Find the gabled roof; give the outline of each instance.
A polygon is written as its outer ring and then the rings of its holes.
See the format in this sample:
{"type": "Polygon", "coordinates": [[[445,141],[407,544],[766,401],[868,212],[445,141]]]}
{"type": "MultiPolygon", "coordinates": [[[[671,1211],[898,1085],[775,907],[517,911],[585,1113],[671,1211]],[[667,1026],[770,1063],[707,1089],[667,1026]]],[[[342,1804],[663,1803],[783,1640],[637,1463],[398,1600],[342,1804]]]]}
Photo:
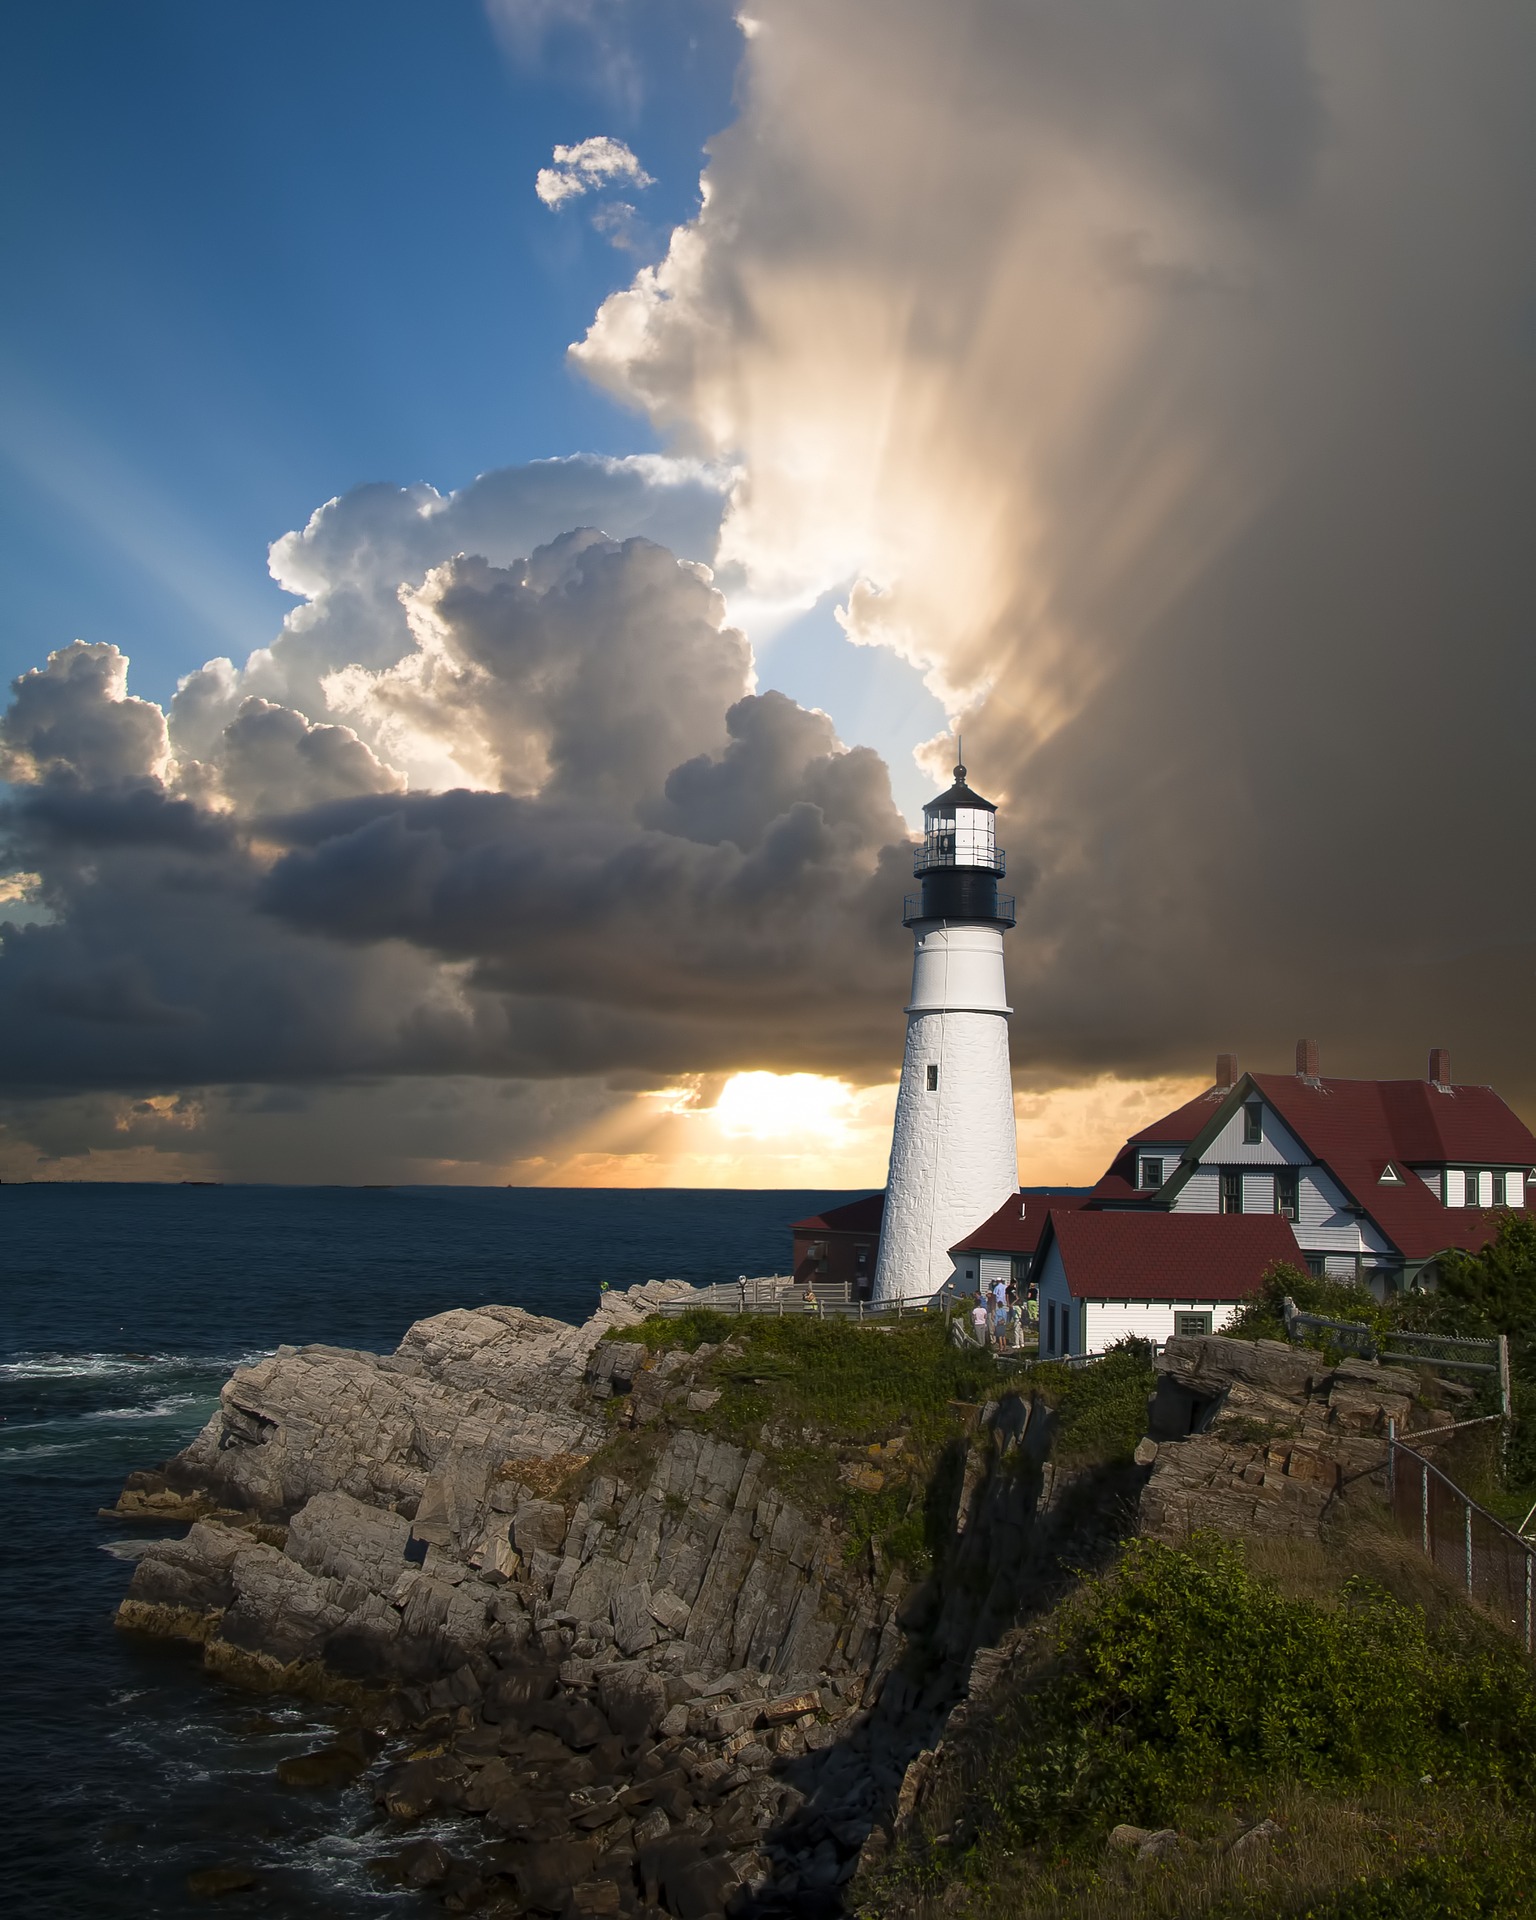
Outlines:
{"type": "MultiPolygon", "coordinates": [[[[1138,1183],[1140,1153],[1135,1146],[1128,1144],[1118,1155],[1091,1191],[1089,1205],[1096,1208],[1135,1205],[1141,1207],[1164,1205],[1157,1197],[1159,1189],[1142,1188],[1138,1183]]],[[[1171,1178],[1178,1163],[1176,1157],[1164,1166],[1164,1182],[1171,1178]]],[[[1170,1150],[1175,1152],[1174,1143],[1169,1142],[1170,1150]]]]}
{"type": "Polygon", "coordinates": [[[1278,1261],[1297,1265],[1301,1255],[1288,1221],[1280,1215],[1181,1214],[1147,1210],[1053,1211],[1041,1250],[1043,1256],[1052,1242],[1059,1248],[1070,1294],[1075,1298],[1174,1301],[1236,1301],[1256,1292],[1265,1270],[1278,1261]]]}
{"type": "Polygon", "coordinates": [[[1215,1112],[1225,1104],[1233,1089],[1213,1087],[1151,1125],[1130,1136],[1128,1145],[1186,1145],[1202,1132],[1215,1112]]]}
{"type": "Polygon", "coordinates": [[[1405,1167],[1463,1162],[1536,1166],[1536,1138],[1491,1088],[1462,1086],[1441,1093],[1428,1083],[1321,1080],[1314,1084],[1294,1075],[1251,1075],[1252,1084],[1318,1162],[1322,1163],[1406,1259],[1425,1259],[1452,1246],[1475,1252],[1497,1232],[1498,1214],[1474,1208],[1449,1208],[1414,1174],[1400,1185],[1381,1184],[1381,1172],[1389,1162],[1405,1167]]]}
{"type": "Polygon", "coordinates": [[[1380,1182],[1384,1167],[1467,1163],[1536,1166],[1536,1138],[1491,1088],[1467,1086],[1443,1089],[1418,1081],[1307,1080],[1295,1075],[1244,1074],[1231,1090],[1213,1089],[1135,1138],[1168,1141],[1203,1107],[1203,1123],[1186,1144],[1184,1163],[1174,1177],[1175,1189],[1190,1177],[1193,1162],[1253,1091],[1278,1113],[1315,1162],[1327,1168],[1349,1197],[1407,1260],[1423,1260],[1451,1247],[1475,1252],[1497,1232],[1496,1212],[1446,1207],[1416,1174],[1397,1184],[1380,1182]]]}
{"type": "Polygon", "coordinates": [[[885,1193],[880,1191],[791,1223],[791,1233],[843,1232],[877,1234],[881,1227],[885,1202],[885,1193]]]}
{"type": "Polygon", "coordinates": [[[1018,1195],[1009,1199],[983,1224],[948,1250],[953,1254],[973,1251],[1018,1254],[1035,1252],[1052,1209],[1067,1211],[1085,1206],[1092,1195],[1091,1188],[1066,1189],[1022,1189],[1018,1195]]]}

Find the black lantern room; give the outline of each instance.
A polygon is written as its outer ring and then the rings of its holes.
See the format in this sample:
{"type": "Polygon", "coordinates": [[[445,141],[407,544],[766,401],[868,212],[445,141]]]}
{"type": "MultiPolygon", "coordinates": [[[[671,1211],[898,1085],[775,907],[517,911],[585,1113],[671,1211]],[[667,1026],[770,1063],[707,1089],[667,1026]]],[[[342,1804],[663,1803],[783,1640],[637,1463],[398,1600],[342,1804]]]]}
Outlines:
{"type": "Polygon", "coordinates": [[[914,856],[914,873],[922,882],[921,895],[907,897],[904,924],[922,920],[970,921],[1002,926],[1014,925],[1014,900],[998,894],[997,882],[1006,872],[1005,856],[995,843],[995,805],[969,788],[964,764],[958,764],[953,786],[924,806],[925,836],[914,856]]]}

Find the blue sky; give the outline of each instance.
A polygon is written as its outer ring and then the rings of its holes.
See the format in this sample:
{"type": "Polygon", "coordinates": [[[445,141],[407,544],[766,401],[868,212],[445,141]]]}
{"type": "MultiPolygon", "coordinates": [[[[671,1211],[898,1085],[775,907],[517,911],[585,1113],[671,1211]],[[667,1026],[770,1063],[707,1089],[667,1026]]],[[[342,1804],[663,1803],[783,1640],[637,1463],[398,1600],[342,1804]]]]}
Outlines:
{"type": "Polygon", "coordinates": [[[484,469],[572,451],[635,452],[655,445],[648,428],[565,370],[563,355],[607,292],[631,278],[636,258],[535,197],[532,183],[554,146],[604,132],[629,141],[656,182],[638,201],[659,236],[696,207],[703,141],[728,119],[738,39],[727,9],[713,5],[650,5],[634,72],[613,83],[589,39],[557,36],[533,62],[506,57],[478,0],[373,0],[359,6],[162,0],[128,6],[57,1],[6,10],[0,41],[5,72],[3,250],[11,266],[0,322],[6,402],[0,432],[0,559],[10,586],[1,662],[8,678],[75,636],[118,641],[133,657],[135,690],[164,699],[180,673],[221,651],[236,658],[268,639],[291,602],[265,576],[265,545],[334,494],[370,479],[456,488],[484,469]]]}

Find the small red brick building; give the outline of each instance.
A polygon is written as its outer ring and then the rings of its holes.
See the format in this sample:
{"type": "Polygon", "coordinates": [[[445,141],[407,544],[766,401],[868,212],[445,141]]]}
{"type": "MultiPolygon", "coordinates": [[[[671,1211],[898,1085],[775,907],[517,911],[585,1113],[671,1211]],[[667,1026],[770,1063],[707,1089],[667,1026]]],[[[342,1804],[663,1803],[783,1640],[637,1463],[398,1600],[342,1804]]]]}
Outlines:
{"type": "Polygon", "coordinates": [[[885,1203],[885,1193],[874,1193],[792,1223],[793,1275],[797,1284],[847,1283],[855,1298],[868,1298],[872,1291],[885,1203]]]}

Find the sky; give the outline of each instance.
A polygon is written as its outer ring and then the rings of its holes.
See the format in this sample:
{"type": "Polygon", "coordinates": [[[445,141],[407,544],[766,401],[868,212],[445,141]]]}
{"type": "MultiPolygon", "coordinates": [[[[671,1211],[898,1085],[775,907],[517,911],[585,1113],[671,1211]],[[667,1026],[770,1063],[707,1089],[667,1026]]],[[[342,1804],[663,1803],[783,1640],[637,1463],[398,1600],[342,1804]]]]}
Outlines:
{"type": "Polygon", "coordinates": [[[998,802],[1020,919],[1008,947],[1023,1180],[1092,1180],[1125,1134],[1206,1082],[1218,1048],[1273,1071],[1307,1033],[1334,1074],[1418,1076],[1432,1044],[1536,1117],[1531,500],[1536,436],[1536,129],[1526,108],[1536,20],[1515,3],[1452,11],[1418,0],[1234,9],[1220,1],[764,0],[336,0],[335,5],[58,2],[1,20],[0,225],[11,270],[0,298],[0,654],[12,695],[0,728],[0,1175],[12,1177],[323,1179],[870,1186],[883,1180],[910,953],[899,915],[916,814],[964,741],[974,782],[998,802]]]}

